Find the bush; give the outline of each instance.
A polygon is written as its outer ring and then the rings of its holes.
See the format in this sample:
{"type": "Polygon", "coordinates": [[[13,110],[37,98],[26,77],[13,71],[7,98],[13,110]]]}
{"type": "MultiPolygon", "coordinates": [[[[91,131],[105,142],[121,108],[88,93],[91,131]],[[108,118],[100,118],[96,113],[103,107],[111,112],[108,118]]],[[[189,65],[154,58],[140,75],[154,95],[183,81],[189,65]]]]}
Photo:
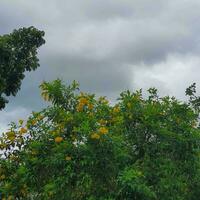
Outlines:
{"type": "Polygon", "coordinates": [[[18,124],[12,123],[8,132],[2,134],[0,145],[2,152],[0,163],[0,188],[3,199],[13,199],[92,200],[161,200],[170,200],[174,199],[181,200],[198,200],[200,193],[200,164],[199,160],[200,154],[200,132],[198,119],[199,115],[199,98],[195,96],[195,85],[190,86],[185,92],[190,98],[189,102],[182,102],[173,97],[158,97],[156,88],[149,88],[149,97],[143,98],[141,90],[132,93],[128,91],[121,93],[116,105],[111,105],[105,97],[96,97],[90,94],[79,92],[78,84],[74,82],[69,86],[65,86],[60,79],[50,83],[45,82],[41,84],[42,94],[45,100],[51,102],[50,106],[40,112],[33,112],[27,121],[19,120],[18,124]]]}

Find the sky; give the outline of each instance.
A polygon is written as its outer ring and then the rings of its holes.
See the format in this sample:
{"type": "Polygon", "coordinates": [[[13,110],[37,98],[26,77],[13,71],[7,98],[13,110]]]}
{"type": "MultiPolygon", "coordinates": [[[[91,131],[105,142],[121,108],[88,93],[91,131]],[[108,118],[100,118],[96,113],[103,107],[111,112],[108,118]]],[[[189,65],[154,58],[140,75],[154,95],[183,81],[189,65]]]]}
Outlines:
{"type": "Polygon", "coordinates": [[[38,111],[47,105],[42,101],[40,94],[39,85],[42,81],[49,81],[59,78],[63,79],[68,85],[74,80],[79,81],[81,90],[106,96],[112,101],[115,101],[121,91],[128,89],[133,90],[143,88],[144,91],[150,87],[157,87],[160,95],[173,95],[180,99],[184,99],[185,89],[195,81],[197,85],[197,91],[200,92],[200,11],[200,0],[194,0],[83,0],[0,0],[0,35],[7,34],[21,27],[25,27],[34,26],[39,29],[45,31],[45,36],[46,44],[41,47],[38,52],[38,56],[40,60],[40,66],[36,71],[28,73],[22,83],[21,89],[18,93],[16,97],[10,97],[6,109],[0,112],[0,132],[5,131],[11,121],[15,121],[26,118],[33,111],[38,111]]]}

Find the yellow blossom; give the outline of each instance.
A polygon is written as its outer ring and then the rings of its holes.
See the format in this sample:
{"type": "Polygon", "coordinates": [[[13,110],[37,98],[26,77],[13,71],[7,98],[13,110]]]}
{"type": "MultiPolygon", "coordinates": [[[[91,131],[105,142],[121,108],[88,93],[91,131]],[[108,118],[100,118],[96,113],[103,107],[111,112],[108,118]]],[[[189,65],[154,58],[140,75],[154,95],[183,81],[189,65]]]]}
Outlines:
{"type": "Polygon", "coordinates": [[[82,112],[83,110],[84,104],[83,103],[79,103],[76,108],[78,112],[82,112]]]}
{"type": "Polygon", "coordinates": [[[23,126],[20,130],[20,134],[23,134],[27,132],[27,129],[24,127],[23,126]]]}
{"type": "Polygon", "coordinates": [[[105,127],[100,127],[98,131],[99,131],[100,134],[107,134],[108,133],[108,129],[105,127]]]}
{"type": "Polygon", "coordinates": [[[87,103],[88,105],[88,101],[85,97],[81,97],[79,100],[80,104],[86,105],[87,103]]]}
{"type": "Polygon", "coordinates": [[[31,122],[31,126],[32,124],[33,126],[38,122],[36,120],[32,120],[31,122]]]}
{"type": "Polygon", "coordinates": [[[8,146],[4,143],[0,143],[0,150],[2,150],[8,146]]]}
{"type": "Polygon", "coordinates": [[[70,161],[72,158],[70,156],[66,156],[65,159],[66,161],[70,161]]]}
{"type": "Polygon", "coordinates": [[[45,117],[41,115],[40,115],[36,118],[39,120],[41,120],[45,117]]]}
{"type": "Polygon", "coordinates": [[[18,159],[17,156],[13,155],[12,155],[8,158],[10,158],[10,160],[14,161],[18,159]]]}
{"type": "Polygon", "coordinates": [[[99,124],[102,125],[106,125],[107,121],[103,119],[101,119],[100,121],[99,119],[99,124]]]}
{"type": "Polygon", "coordinates": [[[55,138],[55,142],[58,143],[62,142],[63,140],[63,138],[59,136],[55,138]]]}
{"type": "Polygon", "coordinates": [[[14,141],[16,137],[15,132],[11,131],[6,133],[7,137],[10,141],[14,141]]]}
{"type": "Polygon", "coordinates": [[[4,180],[6,177],[4,174],[0,176],[0,180],[4,180]]]}
{"type": "Polygon", "coordinates": [[[90,103],[89,105],[88,103],[88,109],[92,110],[94,106],[90,103]]]}
{"type": "Polygon", "coordinates": [[[115,107],[114,107],[113,111],[114,113],[118,113],[120,110],[121,109],[117,106],[115,107]]]}
{"type": "Polygon", "coordinates": [[[9,195],[7,199],[8,200],[13,200],[14,199],[12,195],[9,195]]]}
{"type": "Polygon", "coordinates": [[[91,136],[92,139],[98,139],[96,140],[100,139],[100,138],[99,134],[95,133],[94,132],[91,136]]]}

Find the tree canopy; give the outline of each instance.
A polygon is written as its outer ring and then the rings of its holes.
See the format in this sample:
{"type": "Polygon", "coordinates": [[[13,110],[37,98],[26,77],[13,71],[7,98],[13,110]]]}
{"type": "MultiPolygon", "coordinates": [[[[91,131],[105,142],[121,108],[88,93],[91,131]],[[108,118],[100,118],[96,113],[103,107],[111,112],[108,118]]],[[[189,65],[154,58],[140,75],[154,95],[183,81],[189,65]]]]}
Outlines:
{"type": "Polygon", "coordinates": [[[6,97],[11,95],[15,96],[20,88],[21,82],[25,77],[24,72],[34,70],[39,66],[37,55],[37,50],[41,45],[45,43],[45,40],[43,39],[44,33],[43,31],[40,31],[33,27],[27,28],[22,28],[15,30],[10,34],[0,36],[0,110],[4,108],[6,103],[8,103],[6,97]]]}
{"type": "Polygon", "coordinates": [[[51,83],[45,82],[41,84],[42,94],[45,100],[50,101],[51,105],[40,112],[33,112],[27,120],[19,120],[19,123],[12,123],[8,132],[3,133],[0,144],[2,152],[0,163],[0,189],[3,199],[15,199],[90,200],[186,200],[198,200],[200,193],[200,142],[199,109],[198,97],[195,96],[195,88],[194,84],[186,90],[186,95],[189,95],[189,102],[183,102],[169,96],[159,97],[155,88],[149,88],[149,97],[143,98],[142,89],[134,92],[126,91],[121,93],[117,103],[113,105],[104,97],[97,97],[93,94],[80,92],[77,83],[67,86],[59,79],[51,83]]]}

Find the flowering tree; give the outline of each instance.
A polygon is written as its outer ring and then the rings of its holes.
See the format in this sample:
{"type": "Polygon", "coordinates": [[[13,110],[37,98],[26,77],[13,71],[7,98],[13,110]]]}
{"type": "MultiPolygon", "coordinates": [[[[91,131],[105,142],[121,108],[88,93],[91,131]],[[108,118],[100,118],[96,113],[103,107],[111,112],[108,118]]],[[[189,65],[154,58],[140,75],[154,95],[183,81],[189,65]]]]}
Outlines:
{"type": "Polygon", "coordinates": [[[91,200],[170,200],[174,199],[185,200],[198,200],[200,193],[200,150],[200,132],[198,118],[199,114],[198,99],[195,95],[195,84],[186,90],[186,94],[190,96],[190,102],[181,102],[174,98],[166,97],[159,98],[155,88],[149,89],[149,98],[143,98],[141,90],[132,93],[128,91],[121,93],[117,103],[113,107],[104,96],[96,99],[95,95],[80,92],[76,82],[69,86],[65,86],[59,79],[51,83],[41,83],[42,95],[46,101],[50,101],[51,105],[40,112],[34,113],[25,121],[20,119],[18,124],[12,123],[9,131],[4,133],[0,140],[0,145],[2,152],[0,164],[0,189],[3,199],[14,199],[91,200]]]}

